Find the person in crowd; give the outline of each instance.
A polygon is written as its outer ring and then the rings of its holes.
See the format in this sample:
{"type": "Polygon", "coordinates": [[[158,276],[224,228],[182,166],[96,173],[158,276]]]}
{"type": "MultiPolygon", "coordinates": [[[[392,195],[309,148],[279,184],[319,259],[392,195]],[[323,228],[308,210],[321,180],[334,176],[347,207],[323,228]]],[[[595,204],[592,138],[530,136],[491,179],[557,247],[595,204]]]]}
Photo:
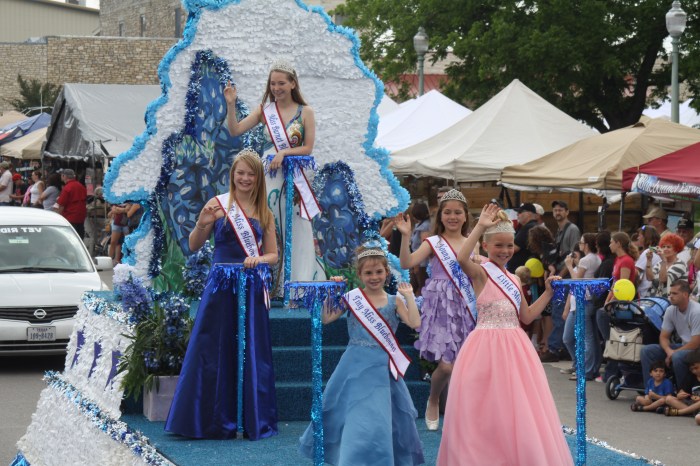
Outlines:
{"type": "MultiPolygon", "coordinates": [[[[238,136],[263,123],[263,157],[272,156],[266,176],[266,185],[269,193],[281,193],[284,177],[279,170],[286,156],[307,156],[312,154],[316,137],[315,113],[312,107],[307,104],[302,94],[297,73],[291,63],[283,60],[276,60],[270,67],[267,81],[261,104],[252,108],[248,116],[239,121],[235,105],[238,91],[229,81],[223,91],[227,106],[227,117],[229,132],[234,136],[238,136]],[[271,133],[286,133],[287,138],[272,138],[271,133]]],[[[315,275],[322,272],[317,264],[313,233],[310,221],[302,217],[301,205],[297,204],[296,213],[292,218],[294,245],[291,256],[293,265],[291,277],[285,277],[283,261],[279,261],[273,271],[275,284],[272,292],[275,297],[283,296],[284,280],[312,281],[315,275]]],[[[284,196],[270,195],[268,199],[268,205],[275,216],[276,231],[278,248],[282,249],[284,245],[285,215],[284,196]]]]}
{"type": "Polygon", "coordinates": [[[545,214],[544,208],[539,204],[535,203],[532,204],[535,208],[537,216],[536,221],[537,219],[537,224],[540,226],[545,226],[545,223],[543,217],[545,214]]]}
{"type": "Polygon", "coordinates": [[[60,174],[56,173],[53,173],[47,177],[47,186],[39,197],[39,201],[45,210],[49,210],[53,209],[60,194],[63,185],[60,174]]]}
{"type": "Polygon", "coordinates": [[[642,251],[639,256],[635,264],[638,278],[637,282],[637,292],[640,298],[647,297],[650,295],[651,281],[647,279],[646,274],[647,258],[650,251],[652,254],[651,262],[652,268],[661,262],[661,257],[658,253],[658,247],[660,236],[656,229],[647,225],[645,225],[637,230],[641,244],[636,245],[639,251],[642,251]]]}
{"type": "Polygon", "coordinates": [[[529,230],[538,225],[537,218],[537,212],[535,206],[531,203],[523,203],[516,211],[519,226],[515,236],[515,252],[512,257],[507,266],[509,272],[513,273],[517,267],[524,265],[528,258],[534,254],[528,248],[529,230]]]}
{"type": "MultiPolygon", "coordinates": [[[[531,287],[532,281],[531,273],[530,269],[525,266],[520,266],[515,270],[515,274],[520,281],[523,293],[523,297],[529,305],[533,303],[533,296],[531,287]]],[[[537,342],[538,332],[542,329],[536,325],[542,317],[538,316],[534,321],[529,324],[525,324],[521,320],[520,325],[532,341],[535,334],[535,338],[533,344],[537,348],[537,342]]]]}
{"type": "Polygon", "coordinates": [[[10,206],[12,201],[11,197],[13,192],[14,185],[13,184],[13,175],[11,171],[11,166],[9,162],[5,161],[0,162],[0,206],[10,206]]]}
{"type": "Polygon", "coordinates": [[[439,404],[440,396],[450,379],[454,362],[457,354],[475,325],[475,310],[470,296],[474,293],[465,277],[456,276],[452,266],[456,260],[456,254],[464,244],[468,227],[468,207],[466,199],[461,192],[455,189],[448,192],[442,197],[433,236],[425,239],[417,250],[411,253],[408,247],[408,238],[411,232],[411,225],[402,214],[395,218],[397,228],[403,236],[400,258],[401,267],[409,269],[429,258],[432,276],[427,281],[423,291],[422,314],[418,340],[415,345],[423,359],[437,363],[437,367],[432,373],[430,394],[425,414],[425,421],[429,430],[437,430],[439,426],[439,404]]]}
{"type": "Polygon", "coordinates": [[[664,411],[665,416],[676,416],[695,415],[696,424],[700,425],[700,351],[696,350],[687,354],[685,358],[689,373],[684,382],[679,386],[679,390],[676,396],[668,395],[665,400],[667,405],[664,411]]]}
{"type": "MultiPolygon", "coordinates": [[[[564,260],[571,252],[577,244],[581,236],[580,231],[576,225],[569,221],[568,217],[569,213],[568,204],[564,201],[560,200],[556,200],[551,203],[553,217],[557,223],[557,231],[555,236],[556,258],[554,274],[567,278],[569,273],[564,260]]],[[[563,342],[564,323],[563,314],[565,302],[554,301],[551,305],[551,312],[552,330],[548,338],[548,347],[551,352],[558,355],[559,359],[567,359],[571,357],[568,353],[563,342]]],[[[549,358],[544,354],[544,362],[549,358]]]]}
{"type": "MultiPolygon", "coordinates": [[[[383,289],[390,272],[385,253],[375,244],[369,243],[357,249],[356,274],[363,287],[350,290],[344,297],[347,316],[349,343],[337,366],[326,385],[323,396],[323,434],[325,463],[337,465],[417,465],[425,462],[416,424],[417,412],[400,371],[392,373],[396,358],[391,352],[391,345],[398,345],[394,335],[400,320],[412,328],[417,328],[421,321],[412,288],[408,283],[400,283],[396,289],[401,297],[387,294],[383,289]],[[374,327],[374,321],[384,321],[387,325],[385,339],[378,339],[369,329],[374,327]]],[[[308,458],[314,459],[314,430],[311,422],[300,439],[299,451],[308,458]]],[[[325,310],[322,316],[324,324],[337,320],[343,313],[325,310]]],[[[342,280],[341,276],[331,278],[335,280],[342,280]]]]}
{"type": "Polygon", "coordinates": [[[122,246],[124,238],[128,235],[131,230],[132,217],[136,218],[141,209],[141,205],[136,202],[127,202],[125,203],[113,205],[110,210],[109,216],[111,217],[110,230],[111,235],[109,249],[109,254],[112,258],[115,265],[121,262],[122,256],[122,246]]]}
{"type": "MultiPolygon", "coordinates": [[[[430,236],[431,226],[430,215],[428,206],[422,202],[416,202],[411,209],[411,215],[415,224],[410,237],[410,252],[416,252],[424,240],[430,236]]],[[[425,284],[427,277],[427,271],[428,261],[427,259],[411,268],[411,284],[415,291],[417,296],[421,296],[422,290],[425,284]]]]}
{"type": "MultiPolygon", "coordinates": [[[[581,255],[580,259],[576,260],[576,249],[564,260],[569,274],[573,279],[594,279],[601,262],[597,252],[595,233],[585,233],[577,245],[581,255]]],[[[597,338],[596,313],[597,308],[592,296],[586,296],[585,317],[586,324],[585,329],[584,343],[585,349],[584,364],[586,372],[585,377],[587,381],[595,380],[599,375],[599,371],[602,360],[601,348],[597,338]]],[[[573,294],[567,304],[570,308],[569,313],[565,312],[565,323],[563,339],[568,351],[571,355],[575,355],[575,319],[576,303],[573,294]]],[[[572,380],[577,379],[574,374],[572,380]]]]}
{"type": "Polygon", "coordinates": [[[693,350],[700,348],[700,304],[689,299],[690,291],[687,281],[683,280],[678,280],[672,283],[668,297],[671,304],[664,313],[661,331],[658,344],[644,345],[641,351],[642,372],[646,374],[650,372],[652,362],[659,360],[664,360],[667,366],[672,367],[677,387],[683,387],[688,376],[688,368],[683,359],[693,350]],[[671,336],[675,332],[682,343],[672,343],[671,336]]]}
{"type": "Polygon", "coordinates": [[[257,440],[277,435],[277,408],[268,312],[266,308],[266,264],[276,264],[278,258],[273,216],[266,202],[266,188],[262,162],[255,151],[244,148],[235,158],[230,173],[229,192],[211,199],[205,204],[189,237],[189,247],[192,252],[199,250],[213,233],[215,245],[210,273],[196,316],[174,397],[165,427],[166,431],[192,438],[227,439],[236,437],[238,426],[237,388],[238,356],[238,318],[237,314],[238,292],[232,264],[242,263],[245,268],[258,268],[257,273],[247,274],[246,287],[246,320],[243,392],[243,430],[248,439],[257,440]]]}
{"type": "Polygon", "coordinates": [[[601,231],[596,236],[595,244],[601,261],[600,265],[595,275],[595,278],[611,278],[613,273],[615,260],[616,256],[612,252],[610,248],[611,236],[610,232],[606,231],[601,231]]]}
{"type": "Polygon", "coordinates": [[[81,238],[84,238],[85,233],[84,224],[87,214],[87,192],[85,186],[76,180],[75,172],[71,169],[63,169],[61,172],[61,178],[64,184],[60,194],[56,202],[58,213],[64,216],[73,227],[81,238]]]}
{"type": "Polygon", "coordinates": [[[547,380],[545,372],[530,341],[520,327],[519,322],[530,323],[544,308],[553,295],[551,282],[559,277],[551,276],[547,279],[544,292],[531,306],[522,298],[522,291],[518,278],[504,269],[514,252],[514,228],[507,215],[494,204],[485,205],[477,222],[458,255],[459,264],[472,282],[477,295],[478,323],[459,353],[456,360],[445,415],[445,421],[437,461],[437,466],[498,464],[511,465],[565,466],[574,464],[561,428],[561,424],[547,380]],[[483,247],[488,255],[488,261],[477,264],[469,258],[483,234],[483,247]]]}
{"type": "Polygon", "coordinates": [[[18,172],[12,175],[13,186],[14,184],[13,193],[10,197],[11,197],[11,205],[19,206],[23,206],[23,202],[24,198],[29,186],[18,172]]]}
{"type": "Polygon", "coordinates": [[[33,183],[29,189],[30,195],[29,205],[33,207],[44,208],[40,200],[45,188],[45,184],[43,180],[43,175],[41,170],[34,170],[31,175],[33,183]]]}
{"type": "Polygon", "coordinates": [[[653,412],[665,406],[666,402],[666,397],[674,394],[674,390],[672,382],[666,376],[666,367],[664,361],[660,360],[655,362],[651,365],[649,377],[646,382],[645,387],[645,394],[637,396],[635,402],[631,404],[630,409],[633,411],[642,411],[653,412]]]}
{"type": "MultiPolygon", "coordinates": [[[[380,230],[380,235],[388,241],[388,252],[399,258],[402,238],[401,234],[396,227],[393,217],[387,217],[382,222],[380,230]]],[[[409,215],[408,209],[403,215],[409,215]]]]}
{"type": "MultiPolygon", "coordinates": [[[[545,268],[545,277],[542,276],[540,285],[545,285],[543,282],[547,274],[553,275],[555,270],[556,256],[556,249],[553,236],[549,229],[544,226],[536,226],[528,231],[527,249],[542,262],[545,268]]],[[[545,308],[541,315],[542,336],[543,340],[540,353],[540,357],[543,362],[558,362],[562,355],[561,348],[555,348],[553,349],[549,347],[551,333],[553,329],[552,314],[552,307],[550,302],[545,308]]],[[[542,286],[538,286],[538,289],[542,289],[542,286]]]]}
{"type": "MultiPolygon", "coordinates": [[[[679,259],[690,265],[692,261],[694,245],[694,223],[688,216],[684,215],[679,220],[676,226],[676,234],[684,241],[685,247],[678,255],[679,259]]],[[[694,279],[693,278],[690,282],[692,287],[694,279]]]]}
{"type": "Polygon", "coordinates": [[[661,238],[659,242],[659,254],[663,260],[652,266],[652,262],[653,250],[648,250],[646,254],[647,261],[645,271],[645,278],[651,282],[651,287],[649,290],[649,296],[664,298],[668,296],[670,285],[677,280],[683,280],[687,281],[688,277],[687,263],[680,259],[678,255],[683,249],[685,245],[681,237],[673,233],[669,233],[661,238]]]}
{"type": "Polygon", "coordinates": [[[660,206],[651,206],[648,212],[642,217],[646,220],[648,225],[656,229],[661,237],[671,232],[670,231],[667,226],[668,216],[667,212],[660,206]]]}

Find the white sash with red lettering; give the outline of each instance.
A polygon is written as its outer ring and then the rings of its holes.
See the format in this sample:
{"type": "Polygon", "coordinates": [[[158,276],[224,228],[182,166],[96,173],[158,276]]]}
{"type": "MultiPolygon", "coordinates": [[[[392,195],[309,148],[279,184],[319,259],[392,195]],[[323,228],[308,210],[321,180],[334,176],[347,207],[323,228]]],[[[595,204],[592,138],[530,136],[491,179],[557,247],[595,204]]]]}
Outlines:
{"type": "MultiPolygon", "coordinates": [[[[258,241],[256,241],[255,235],[250,221],[243,210],[238,204],[234,196],[234,202],[232,202],[230,210],[227,212],[230,200],[230,193],[225,193],[215,197],[225,213],[228,220],[242,248],[248,257],[261,257],[262,238],[258,241]]],[[[266,308],[270,310],[270,300],[269,291],[265,285],[263,288],[266,308]]]]}
{"type": "Polygon", "coordinates": [[[477,313],[476,302],[476,296],[471,281],[461,270],[455,252],[446,240],[437,234],[426,239],[432,249],[434,254],[456,288],[459,292],[472,320],[476,324],[477,313]],[[456,271],[462,274],[458,277],[454,275],[456,271]]]}
{"type": "Polygon", "coordinates": [[[357,288],[345,294],[343,298],[352,313],[389,356],[389,370],[396,381],[399,375],[403,377],[411,361],[409,357],[405,354],[397,340],[391,328],[384,318],[374,307],[369,301],[364,293],[361,289],[357,288]]]}
{"type": "Polygon", "coordinates": [[[522,297],[519,287],[511,277],[509,273],[497,266],[491,262],[482,263],[482,266],[486,272],[490,280],[502,291],[515,307],[519,316],[522,297]]]}
{"type": "MultiPolygon", "coordinates": [[[[291,148],[291,144],[288,137],[284,123],[281,118],[276,102],[271,102],[263,108],[263,116],[272,141],[277,151],[291,148]]],[[[293,179],[294,185],[300,196],[300,213],[303,218],[310,220],[320,213],[320,207],[308,180],[300,168],[294,172],[293,179]]]]}

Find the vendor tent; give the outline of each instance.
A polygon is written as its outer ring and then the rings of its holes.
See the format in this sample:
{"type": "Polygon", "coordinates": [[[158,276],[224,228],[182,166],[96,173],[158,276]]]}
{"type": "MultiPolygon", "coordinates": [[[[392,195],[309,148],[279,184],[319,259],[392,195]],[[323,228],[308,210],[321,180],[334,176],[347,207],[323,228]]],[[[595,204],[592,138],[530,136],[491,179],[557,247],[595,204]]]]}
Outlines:
{"type": "Polygon", "coordinates": [[[431,138],[392,153],[390,168],[395,174],[426,175],[464,181],[494,181],[499,179],[502,168],[506,165],[516,163],[525,163],[579,140],[597,134],[591,129],[560,111],[516,79],[499,93],[474,112],[431,138]]]}
{"type": "Polygon", "coordinates": [[[407,101],[400,104],[398,109],[385,116],[381,116],[378,128],[376,144],[393,152],[409,147],[432,137],[448,128],[464,118],[471,113],[469,109],[446,97],[435,89],[421,96],[407,101]]]}
{"type": "Polygon", "coordinates": [[[393,100],[385,94],[384,94],[377,108],[377,112],[380,118],[385,116],[391,113],[400,108],[400,105],[393,100]]]}
{"type": "Polygon", "coordinates": [[[686,147],[641,165],[628,168],[623,171],[623,190],[637,192],[655,196],[678,197],[700,200],[700,142],[686,147]]]}
{"type": "MultiPolygon", "coordinates": [[[[679,105],[679,123],[688,126],[696,128],[700,128],[700,114],[689,106],[693,99],[689,99],[679,105]]],[[[651,118],[665,118],[670,120],[671,112],[671,101],[665,101],[658,109],[648,108],[643,111],[643,114],[651,118]]]]}
{"type": "Polygon", "coordinates": [[[45,127],[32,132],[1,146],[0,147],[0,155],[3,156],[21,159],[41,159],[41,149],[45,139],[48,127],[45,127]]]}
{"type": "Polygon", "coordinates": [[[0,128],[1,128],[10,124],[21,121],[27,119],[27,116],[17,111],[12,110],[4,112],[0,116],[0,128]]]}
{"type": "Polygon", "coordinates": [[[161,95],[161,87],[156,85],[134,85],[84,84],[66,83],[54,104],[51,124],[47,136],[47,142],[44,152],[44,156],[72,159],[87,160],[104,156],[113,157],[129,149],[132,145],[134,138],[145,130],[144,116],[147,105],[161,95]]]}
{"type": "Polygon", "coordinates": [[[44,112],[40,114],[12,123],[0,128],[0,144],[6,144],[12,141],[32,132],[48,126],[52,116],[44,112]]]}
{"type": "Polygon", "coordinates": [[[638,166],[667,154],[700,142],[700,130],[677,124],[664,119],[651,119],[643,115],[638,123],[628,127],[612,131],[577,142],[526,164],[508,166],[503,169],[501,180],[503,185],[521,190],[568,190],[593,192],[603,195],[610,191],[620,192],[622,188],[622,173],[624,169],[638,166]]]}

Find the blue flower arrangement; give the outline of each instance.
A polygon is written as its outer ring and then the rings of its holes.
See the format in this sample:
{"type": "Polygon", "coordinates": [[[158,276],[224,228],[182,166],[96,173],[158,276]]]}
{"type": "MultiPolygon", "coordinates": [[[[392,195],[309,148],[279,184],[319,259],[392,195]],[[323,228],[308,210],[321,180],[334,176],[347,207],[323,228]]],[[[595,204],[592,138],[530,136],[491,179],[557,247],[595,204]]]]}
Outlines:
{"type": "Polygon", "coordinates": [[[202,296],[211,265],[213,253],[213,247],[208,239],[201,249],[187,258],[185,269],[183,274],[184,286],[184,293],[186,297],[194,298],[202,296]]]}

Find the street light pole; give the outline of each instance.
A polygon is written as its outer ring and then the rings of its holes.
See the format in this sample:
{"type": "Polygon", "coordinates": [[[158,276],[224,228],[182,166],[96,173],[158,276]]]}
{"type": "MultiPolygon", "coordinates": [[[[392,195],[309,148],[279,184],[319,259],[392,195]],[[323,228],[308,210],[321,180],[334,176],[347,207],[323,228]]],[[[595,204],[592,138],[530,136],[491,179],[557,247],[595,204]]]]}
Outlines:
{"type": "Polygon", "coordinates": [[[417,34],[413,38],[414,46],[418,59],[418,75],[419,83],[418,88],[419,96],[422,96],[424,92],[424,59],[428,49],[428,37],[422,25],[418,30],[417,34]]]}
{"type": "Polygon", "coordinates": [[[686,25],[687,14],[681,8],[680,1],[676,0],[672,4],[672,8],[666,13],[666,27],[672,39],[672,73],[671,92],[672,90],[671,120],[677,124],[679,121],[679,72],[678,68],[679,56],[678,46],[686,25]]]}

